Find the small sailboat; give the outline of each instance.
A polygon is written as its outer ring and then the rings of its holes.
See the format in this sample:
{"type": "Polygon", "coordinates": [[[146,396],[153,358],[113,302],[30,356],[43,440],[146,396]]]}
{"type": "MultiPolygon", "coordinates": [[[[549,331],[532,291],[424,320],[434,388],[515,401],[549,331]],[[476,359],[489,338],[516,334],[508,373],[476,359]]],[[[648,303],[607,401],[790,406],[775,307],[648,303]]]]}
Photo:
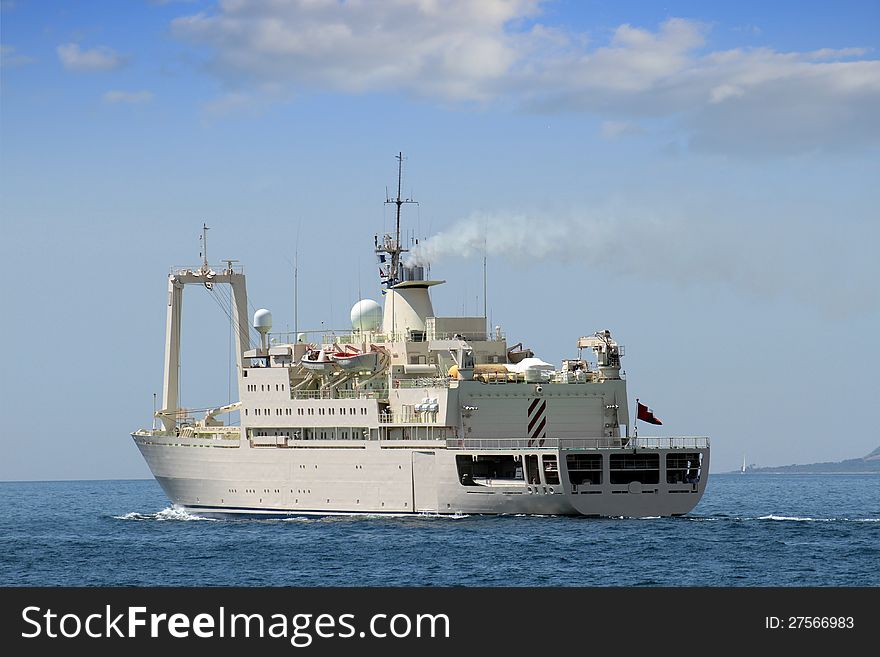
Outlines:
{"type": "Polygon", "coordinates": [[[743,458],[741,469],[741,474],[745,474],[745,473],[747,469],[745,455],[743,458]]]}

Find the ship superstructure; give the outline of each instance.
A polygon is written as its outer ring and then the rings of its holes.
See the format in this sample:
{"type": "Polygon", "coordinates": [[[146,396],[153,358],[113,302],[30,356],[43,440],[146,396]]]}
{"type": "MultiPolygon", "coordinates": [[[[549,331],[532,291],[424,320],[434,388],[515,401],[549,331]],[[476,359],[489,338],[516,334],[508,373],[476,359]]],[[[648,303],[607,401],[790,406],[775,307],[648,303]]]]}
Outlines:
{"type": "Polygon", "coordinates": [[[245,276],[232,260],[214,270],[205,258],[200,267],[175,269],[169,274],[164,386],[159,428],[139,430],[131,434],[160,485],[174,504],[200,514],[332,514],[336,513],[527,514],[563,514],[597,516],[679,516],[692,510],[706,489],[710,443],[705,437],[647,437],[631,435],[626,383],[620,368],[624,350],[606,329],[573,340],[573,356],[557,366],[543,361],[521,343],[510,347],[500,326],[489,329],[485,316],[444,316],[435,314],[429,291],[445,281],[428,279],[426,267],[405,263],[400,235],[401,194],[398,168],[396,232],[373,240],[382,270],[383,305],[365,298],[351,308],[351,332],[318,337],[298,333],[286,341],[272,335],[272,314],[262,308],[252,315],[260,343],[250,345],[245,276]],[[210,409],[198,418],[179,408],[180,321],[185,286],[230,286],[231,318],[235,331],[239,401],[210,409]],[[218,418],[238,410],[241,424],[232,427],[218,418]]]}

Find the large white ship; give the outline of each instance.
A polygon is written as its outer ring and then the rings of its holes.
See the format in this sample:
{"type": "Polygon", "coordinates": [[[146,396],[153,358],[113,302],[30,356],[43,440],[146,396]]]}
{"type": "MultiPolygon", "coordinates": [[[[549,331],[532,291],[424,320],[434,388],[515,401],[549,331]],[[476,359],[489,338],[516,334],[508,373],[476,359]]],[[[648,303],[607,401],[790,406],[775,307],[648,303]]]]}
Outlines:
{"type": "Polygon", "coordinates": [[[434,311],[429,290],[442,280],[427,280],[425,267],[408,265],[400,236],[401,198],[399,168],[396,208],[396,232],[374,240],[383,280],[383,305],[363,299],[351,309],[351,332],[321,336],[311,342],[309,334],[273,335],[270,312],[261,308],[252,315],[260,343],[252,345],[244,272],[232,261],[213,269],[205,258],[199,267],[175,269],[169,274],[163,405],[155,414],[162,427],[136,430],[131,436],[172,504],[201,515],[402,514],[547,514],[601,516],[677,516],[690,512],[702,497],[708,479],[709,439],[704,437],[642,437],[630,423],[626,384],[621,372],[623,349],[606,329],[572,340],[573,357],[556,366],[542,361],[520,343],[510,347],[500,327],[488,328],[486,316],[439,316],[434,311]],[[185,286],[229,286],[237,359],[238,402],[212,408],[197,416],[179,407],[181,313],[185,286]],[[219,418],[236,410],[240,424],[227,425],[219,418]]]}

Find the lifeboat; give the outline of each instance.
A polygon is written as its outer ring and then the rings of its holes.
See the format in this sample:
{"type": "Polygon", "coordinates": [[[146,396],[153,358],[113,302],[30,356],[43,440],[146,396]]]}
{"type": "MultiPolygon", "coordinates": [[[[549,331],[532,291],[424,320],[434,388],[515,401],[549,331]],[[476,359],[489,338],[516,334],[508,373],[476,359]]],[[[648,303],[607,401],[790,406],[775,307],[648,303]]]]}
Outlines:
{"type": "Polygon", "coordinates": [[[304,354],[300,360],[300,364],[307,369],[313,371],[326,373],[331,371],[336,368],[336,363],[331,356],[323,349],[310,349],[304,354]]]}
{"type": "Polygon", "coordinates": [[[354,371],[375,371],[379,366],[378,352],[374,351],[363,352],[341,351],[330,355],[330,359],[343,370],[354,371]]]}

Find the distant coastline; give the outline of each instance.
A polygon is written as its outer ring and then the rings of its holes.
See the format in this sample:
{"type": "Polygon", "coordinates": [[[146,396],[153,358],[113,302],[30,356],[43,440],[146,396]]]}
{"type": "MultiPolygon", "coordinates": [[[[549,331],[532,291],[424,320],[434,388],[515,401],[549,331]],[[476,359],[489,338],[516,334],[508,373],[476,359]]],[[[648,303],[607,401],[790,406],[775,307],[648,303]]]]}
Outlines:
{"type": "Polygon", "coordinates": [[[780,466],[759,467],[755,465],[750,465],[745,468],[744,474],[864,474],[880,474],[880,446],[869,454],[861,458],[849,459],[836,462],[826,462],[807,464],[795,464],[780,466]]]}

